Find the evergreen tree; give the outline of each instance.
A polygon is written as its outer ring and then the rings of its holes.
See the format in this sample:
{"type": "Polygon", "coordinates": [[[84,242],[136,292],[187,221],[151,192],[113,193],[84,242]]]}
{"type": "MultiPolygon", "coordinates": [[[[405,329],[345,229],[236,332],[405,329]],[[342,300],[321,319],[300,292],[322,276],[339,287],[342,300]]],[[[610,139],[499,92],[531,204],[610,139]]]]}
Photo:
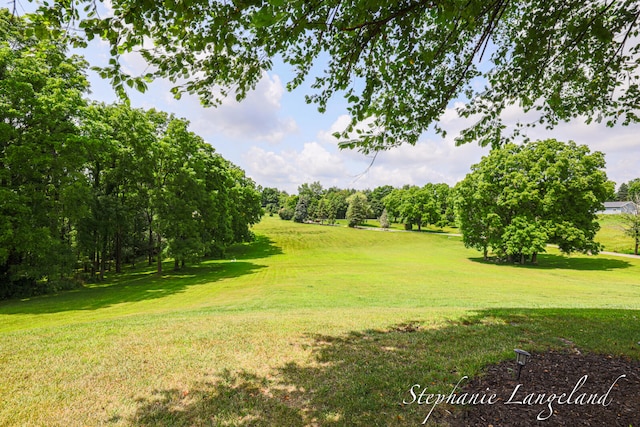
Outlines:
{"type": "Polygon", "coordinates": [[[353,227],[362,225],[366,221],[370,209],[365,194],[361,192],[357,192],[347,198],[348,206],[346,217],[349,227],[353,227]]]}
{"type": "Polygon", "coordinates": [[[301,195],[298,199],[295,209],[293,219],[296,222],[301,223],[307,220],[308,215],[308,211],[309,199],[307,195],[301,195]]]}
{"type": "Polygon", "coordinates": [[[628,183],[622,183],[620,186],[618,191],[616,197],[618,201],[627,201],[629,198],[629,188],[627,184],[628,183]]]}

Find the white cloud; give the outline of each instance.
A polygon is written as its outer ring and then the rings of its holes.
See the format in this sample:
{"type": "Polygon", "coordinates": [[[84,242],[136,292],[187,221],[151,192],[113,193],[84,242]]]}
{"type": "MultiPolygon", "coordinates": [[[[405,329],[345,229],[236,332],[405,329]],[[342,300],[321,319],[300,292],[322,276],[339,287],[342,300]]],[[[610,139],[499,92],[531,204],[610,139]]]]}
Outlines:
{"type": "Polygon", "coordinates": [[[337,153],[332,153],[317,142],[306,142],[300,150],[286,150],[278,153],[255,146],[251,147],[243,157],[247,174],[264,187],[276,187],[291,192],[296,192],[299,185],[316,181],[327,187],[334,185],[342,185],[352,179],[344,163],[344,159],[337,153]]]}
{"type": "Polygon", "coordinates": [[[318,139],[322,142],[306,142],[298,149],[275,151],[253,146],[243,157],[243,163],[249,175],[263,186],[274,186],[293,193],[301,183],[318,181],[326,188],[333,186],[362,189],[386,185],[400,187],[406,184],[421,186],[429,182],[445,182],[452,185],[465,176],[472,164],[477,162],[489,150],[471,145],[456,148],[452,136],[445,139],[438,138],[424,139],[414,146],[406,145],[379,153],[373,162],[373,155],[366,156],[354,150],[337,150],[337,141],[330,134],[335,130],[343,127],[349,120],[348,116],[342,115],[337,118],[328,131],[318,131],[318,139]]]}
{"type": "Polygon", "coordinates": [[[338,155],[330,152],[316,142],[304,143],[303,149],[295,158],[296,165],[309,177],[332,178],[347,173],[344,166],[343,159],[338,155]]]}
{"type": "MultiPolygon", "coordinates": [[[[317,136],[318,140],[326,144],[333,145],[335,146],[339,141],[333,134],[339,132],[341,133],[347,129],[351,122],[351,118],[349,115],[343,114],[336,119],[328,131],[319,131],[317,136]]],[[[369,126],[376,120],[373,117],[369,117],[356,125],[356,129],[367,131],[369,126]]],[[[349,134],[348,138],[354,139],[358,136],[355,130],[349,134]]]]}
{"type": "Polygon", "coordinates": [[[201,109],[198,119],[193,121],[193,126],[196,131],[202,134],[220,133],[229,138],[236,140],[264,141],[273,143],[280,142],[288,135],[298,132],[297,122],[291,117],[280,117],[281,106],[280,102],[284,91],[280,78],[276,75],[270,76],[265,73],[255,89],[247,95],[245,99],[239,102],[232,97],[226,98],[218,108],[201,109]]]}
{"type": "Polygon", "coordinates": [[[319,141],[325,144],[332,145],[336,145],[339,140],[332,135],[335,133],[344,131],[350,123],[351,119],[349,115],[344,114],[338,117],[331,126],[328,131],[322,130],[318,132],[317,137],[319,141]]]}
{"type": "Polygon", "coordinates": [[[578,118],[568,123],[561,123],[551,130],[540,127],[533,128],[528,131],[528,136],[533,140],[552,138],[562,141],[567,141],[571,140],[581,145],[587,145],[592,152],[599,151],[605,154],[607,176],[611,180],[615,181],[618,185],[640,176],[640,125],[607,127],[605,123],[596,123],[586,124],[583,118],[578,118]]]}
{"type": "Polygon", "coordinates": [[[257,182],[264,186],[275,186],[279,188],[289,187],[290,182],[294,180],[297,173],[295,166],[284,156],[271,151],[267,151],[260,147],[252,146],[244,157],[246,163],[245,167],[249,175],[253,177],[257,182]]]}
{"type": "MultiPolygon", "coordinates": [[[[456,147],[454,140],[460,131],[470,124],[470,119],[459,118],[454,107],[446,110],[441,123],[449,131],[445,139],[435,135],[425,135],[415,146],[405,145],[378,153],[372,164],[372,156],[365,156],[355,150],[344,150],[330,156],[332,160],[327,160],[330,152],[322,147],[329,145],[336,147],[337,141],[331,134],[335,131],[344,129],[349,120],[347,115],[339,116],[328,131],[318,131],[318,138],[324,145],[305,145],[304,155],[297,156],[295,162],[306,157],[307,175],[315,178],[303,182],[318,180],[326,186],[329,180],[342,183],[341,187],[372,188],[388,184],[398,187],[404,185],[423,185],[429,182],[444,182],[452,186],[470,172],[471,166],[480,161],[481,157],[489,153],[489,148],[471,144],[456,147]],[[320,164],[329,165],[333,162],[341,167],[337,170],[327,169],[321,174],[319,169],[314,168],[314,159],[320,164]]],[[[554,138],[563,141],[572,140],[579,144],[587,144],[592,151],[602,151],[606,155],[608,177],[620,184],[640,175],[640,140],[637,136],[640,125],[610,128],[599,124],[586,125],[584,121],[576,120],[570,123],[562,123],[553,130],[547,130],[541,127],[529,129],[529,136],[533,139],[554,138]]],[[[509,109],[505,118],[511,125],[524,116],[515,109],[509,109]]]]}
{"type": "MultiPolygon", "coordinates": [[[[558,124],[555,128],[550,130],[540,125],[525,130],[528,137],[532,140],[539,140],[553,138],[562,141],[573,141],[579,144],[587,145],[591,151],[602,151],[605,155],[607,177],[619,184],[640,176],[640,125],[607,127],[604,123],[596,123],[586,124],[584,118],[576,118],[570,122],[558,124]]],[[[442,155],[441,160],[444,164],[438,168],[442,169],[449,163],[450,175],[458,180],[468,172],[468,167],[472,164],[467,160],[476,155],[472,152],[483,150],[477,147],[471,148],[470,145],[459,147],[448,146],[444,153],[438,152],[438,156],[442,155]],[[467,165],[464,174],[461,174],[463,165],[467,165]]],[[[454,110],[459,104],[452,108],[447,110],[443,116],[442,124],[448,131],[447,141],[454,137],[466,126],[472,123],[470,119],[459,118],[454,110]]],[[[514,129],[516,123],[533,123],[536,117],[534,113],[525,114],[520,107],[512,106],[506,109],[502,116],[504,122],[508,127],[507,132],[514,129]]],[[[417,154],[416,158],[426,159],[417,154]]],[[[488,153],[488,149],[484,149],[484,153],[488,153]]],[[[412,161],[407,157],[406,162],[412,161]]],[[[477,156],[477,161],[481,158],[477,156]]]]}
{"type": "MultiPolygon", "coordinates": [[[[414,146],[406,144],[389,150],[380,152],[374,159],[373,155],[366,156],[355,150],[345,150],[338,153],[351,173],[351,178],[344,186],[359,188],[373,188],[383,185],[392,185],[398,187],[405,185],[423,185],[429,182],[443,182],[453,185],[468,173],[471,165],[478,162],[483,154],[488,153],[488,148],[482,148],[471,144],[459,147],[455,147],[454,138],[465,125],[457,115],[454,109],[448,109],[442,121],[450,131],[446,139],[436,136],[424,137],[414,146]]],[[[334,122],[328,132],[318,132],[319,139],[327,135],[331,136],[331,140],[326,140],[335,146],[338,141],[330,135],[335,129],[342,130],[349,121],[349,116],[343,115],[334,122]]]]}
{"type": "Polygon", "coordinates": [[[423,139],[414,146],[405,145],[386,151],[380,152],[371,166],[358,181],[358,188],[373,188],[383,185],[391,185],[398,187],[408,184],[421,186],[427,183],[445,183],[452,185],[463,178],[470,170],[470,166],[480,160],[481,156],[488,153],[488,149],[472,145],[456,147],[453,141],[453,137],[442,139],[436,138],[430,139],[423,139]]]}

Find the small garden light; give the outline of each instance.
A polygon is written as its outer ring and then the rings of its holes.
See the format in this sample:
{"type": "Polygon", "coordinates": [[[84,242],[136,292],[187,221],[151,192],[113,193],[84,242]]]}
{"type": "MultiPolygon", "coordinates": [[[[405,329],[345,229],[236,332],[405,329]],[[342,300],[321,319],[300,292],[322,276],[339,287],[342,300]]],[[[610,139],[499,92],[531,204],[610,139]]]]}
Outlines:
{"type": "Polygon", "coordinates": [[[521,371],[522,369],[526,364],[531,356],[531,354],[523,350],[519,349],[514,349],[514,350],[516,354],[516,360],[518,367],[517,381],[518,379],[519,381],[521,371]]]}

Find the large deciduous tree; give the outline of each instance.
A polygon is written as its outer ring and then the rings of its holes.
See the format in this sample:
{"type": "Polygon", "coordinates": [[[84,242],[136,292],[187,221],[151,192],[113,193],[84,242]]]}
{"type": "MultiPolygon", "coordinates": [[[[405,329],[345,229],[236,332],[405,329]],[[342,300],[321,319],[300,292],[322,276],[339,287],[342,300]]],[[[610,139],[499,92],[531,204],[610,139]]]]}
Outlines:
{"type": "Polygon", "coordinates": [[[80,57],[67,55],[63,39],[54,37],[39,38],[29,32],[34,29],[4,9],[0,9],[0,299],[18,295],[30,295],[73,285],[76,274],[85,271],[90,279],[101,278],[114,263],[114,272],[120,272],[124,262],[145,256],[157,258],[159,272],[165,254],[172,255],[178,268],[188,261],[207,255],[219,255],[232,243],[249,240],[252,236],[249,227],[257,222],[262,214],[259,191],[244,172],[218,155],[210,145],[188,130],[188,122],[160,112],[137,110],[124,105],[88,104],[84,97],[89,87],[84,73],[86,64],[80,57]]]}
{"type": "Polygon", "coordinates": [[[605,163],[603,154],[599,152],[590,153],[586,146],[552,140],[547,140],[520,145],[509,145],[493,151],[472,167],[472,171],[456,187],[456,213],[465,245],[483,251],[486,259],[489,249],[500,257],[520,262],[530,259],[535,262],[538,253],[543,252],[548,243],[556,244],[564,254],[575,251],[597,253],[601,246],[593,240],[599,227],[596,213],[602,208],[610,189],[604,170],[605,163]]]}
{"type": "Polygon", "coordinates": [[[39,8],[35,28],[41,34],[44,23],[75,21],[87,39],[99,37],[110,43],[113,60],[102,72],[122,94],[126,83],[144,89],[145,78],[166,77],[176,84],[172,90],[177,96],[185,92],[198,94],[205,103],[215,104],[230,93],[241,99],[273,66],[273,58],[280,58],[296,71],[287,87],[296,89],[310,75],[315,78],[308,100],[324,111],[329,99],[339,93],[346,98],[353,121],[341,136],[346,137],[360,121],[372,123],[355,139],[343,143],[366,152],[388,148],[406,142],[414,145],[424,130],[436,124],[454,99],[467,100],[460,112],[464,116],[477,116],[475,124],[461,133],[457,142],[478,141],[482,144],[501,145],[505,138],[501,112],[514,105],[537,114],[537,122],[550,126],[582,115],[587,122],[604,120],[608,124],[638,122],[640,46],[637,41],[640,18],[640,4],[635,0],[483,0],[401,1],[287,0],[195,0],[187,2],[154,2],[138,0],[111,0],[110,14],[100,15],[97,0],[52,0],[39,8]],[[118,59],[121,54],[137,50],[151,66],[146,76],[126,76],[118,59]]]}
{"type": "Polygon", "coordinates": [[[78,134],[77,122],[85,105],[83,95],[89,86],[83,72],[84,62],[80,57],[66,55],[64,44],[55,39],[40,40],[26,36],[24,22],[11,16],[6,10],[0,9],[0,285],[0,298],[18,293],[30,293],[43,280],[59,281],[72,271],[75,261],[70,242],[72,235],[72,220],[80,209],[81,200],[76,196],[83,186],[84,146],[78,134]]]}

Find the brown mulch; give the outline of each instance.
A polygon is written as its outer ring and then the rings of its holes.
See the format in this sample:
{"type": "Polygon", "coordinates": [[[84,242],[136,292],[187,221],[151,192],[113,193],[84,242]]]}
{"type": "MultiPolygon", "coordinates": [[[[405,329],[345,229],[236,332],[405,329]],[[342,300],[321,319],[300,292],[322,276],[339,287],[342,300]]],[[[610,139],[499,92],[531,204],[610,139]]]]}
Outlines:
{"type": "Polygon", "coordinates": [[[505,362],[489,367],[484,375],[462,384],[462,388],[457,391],[459,397],[464,393],[485,395],[485,404],[448,406],[452,411],[445,421],[453,427],[482,426],[504,427],[535,426],[607,426],[640,427],[640,361],[595,354],[582,354],[574,349],[572,353],[550,352],[532,354],[532,358],[522,370],[520,380],[516,380],[517,371],[515,361],[505,362]],[[561,396],[564,392],[564,398],[552,400],[551,406],[553,411],[550,416],[548,400],[551,395],[561,396]],[[487,404],[490,394],[496,394],[492,404],[487,404]]]}

